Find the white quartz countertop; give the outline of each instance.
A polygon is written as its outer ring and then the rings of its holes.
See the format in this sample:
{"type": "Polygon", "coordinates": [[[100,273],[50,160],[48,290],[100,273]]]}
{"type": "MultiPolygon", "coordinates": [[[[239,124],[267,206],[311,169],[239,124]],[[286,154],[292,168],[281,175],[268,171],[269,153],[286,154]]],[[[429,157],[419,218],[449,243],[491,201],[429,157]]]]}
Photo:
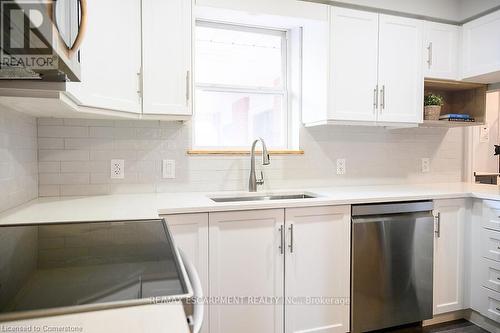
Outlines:
{"type": "Polygon", "coordinates": [[[306,188],[284,191],[260,192],[256,194],[269,194],[273,193],[288,194],[303,192],[319,195],[317,198],[267,201],[216,203],[209,198],[214,197],[256,195],[255,193],[241,192],[223,192],[213,193],[201,192],[145,194],[111,195],[80,197],[49,197],[36,199],[0,214],[0,224],[19,224],[58,222],[100,221],[150,219],[158,218],[159,215],[238,210],[317,206],[416,200],[471,197],[483,199],[500,200],[500,187],[495,185],[480,185],[464,183],[443,183],[435,184],[382,185],[372,186],[350,186],[315,188],[306,188]]]}

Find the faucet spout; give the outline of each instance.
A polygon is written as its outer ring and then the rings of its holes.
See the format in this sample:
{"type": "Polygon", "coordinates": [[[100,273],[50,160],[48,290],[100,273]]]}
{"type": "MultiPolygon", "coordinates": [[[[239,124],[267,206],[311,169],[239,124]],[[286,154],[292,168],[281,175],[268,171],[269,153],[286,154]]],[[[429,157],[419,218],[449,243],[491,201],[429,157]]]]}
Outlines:
{"type": "Polygon", "coordinates": [[[257,185],[263,185],[264,183],[263,174],[261,170],[261,178],[259,179],[256,178],[255,169],[255,148],[258,142],[260,141],[262,145],[262,165],[269,165],[270,161],[269,154],[265,142],[262,138],[254,140],[251,147],[251,159],[250,157],[251,166],[249,180],[249,192],[257,192],[257,185]]]}

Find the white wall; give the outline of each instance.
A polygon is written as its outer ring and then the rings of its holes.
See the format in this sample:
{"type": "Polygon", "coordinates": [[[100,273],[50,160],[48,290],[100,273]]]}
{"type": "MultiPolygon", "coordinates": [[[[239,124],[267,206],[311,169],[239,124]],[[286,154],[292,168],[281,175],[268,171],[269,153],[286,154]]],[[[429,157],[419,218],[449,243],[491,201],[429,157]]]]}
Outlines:
{"type": "Polygon", "coordinates": [[[36,119],[22,114],[9,111],[0,108],[0,211],[19,205],[37,197],[38,187],[37,140],[37,132],[36,119]]]}
{"type": "MultiPolygon", "coordinates": [[[[249,156],[188,156],[186,152],[191,142],[191,123],[184,124],[152,121],[127,121],[48,119],[39,119],[38,125],[39,139],[40,196],[107,194],[111,193],[246,190],[248,185],[249,156]],[[125,180],[116,180],[109,179],[111,158],[125,159],[125,180]],[[161,179],[161,159],[175,159],[177,178],[170,180],[161,179]]],[[[463,129],[414,129],[388,130],[377,127],[323,127],[309,129],[301,128],[300,143],[306,154],[299,156],[271,156],[271,164],[263,168],[266,181],[264,189],[280,189],[310,186],[450,182],[457,182],[462,180],[463,145],[463,129]],[[336,175],[336,158],[347,158],[347,174],[343,176],[336,175]],[[431,161],[431,173],[420,173],[420,161],[421,157],[429,157],[431,161]]]]}

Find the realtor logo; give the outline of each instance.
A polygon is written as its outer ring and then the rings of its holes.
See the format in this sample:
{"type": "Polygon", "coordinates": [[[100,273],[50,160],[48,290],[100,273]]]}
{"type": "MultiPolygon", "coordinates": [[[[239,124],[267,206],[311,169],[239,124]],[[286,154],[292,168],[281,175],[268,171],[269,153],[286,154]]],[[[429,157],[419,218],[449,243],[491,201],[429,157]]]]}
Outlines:
{"type": "Polygon", "coordinates": [[[58,57],[54,54],[51,45],[54,28],[51,18],[51,3],[43,1],[24,1],[0,0],[0,68],[9,68],[16,67],[37,70],[48,70],[57,68],[57,61],[58,57]]]}

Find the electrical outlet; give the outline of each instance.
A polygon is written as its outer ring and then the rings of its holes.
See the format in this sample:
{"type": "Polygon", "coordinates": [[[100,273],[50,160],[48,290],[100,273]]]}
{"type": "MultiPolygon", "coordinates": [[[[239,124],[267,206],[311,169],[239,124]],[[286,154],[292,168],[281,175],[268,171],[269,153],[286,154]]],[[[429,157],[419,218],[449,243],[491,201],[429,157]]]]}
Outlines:
{"type": "Polygon", "coordinates": [[[174,179],[175,177],[175,160],[163,160],[162,163],[162,175],[164,179],[174,179]]]}
{"type": "Polygon", "coordinates": [[[110,175],[111,179],[124,179],[124,172],[125,164],[124,160],[114,159],[112,161],[111,159],[110,171],[110,175]]]}
{"type": "Polygon", "coordinates": [[[422,158],[421,161],[421,165],[422,173],[426,173],[430,171],[430,159],[428,158],[422,158]]]}
{"type": "Polygon", "coordinates": [[[337,175],[344,175],[346,172],[346,159],[341,158],[343,159],[338,159],[336,160],[337,170],[337,175]]]}

